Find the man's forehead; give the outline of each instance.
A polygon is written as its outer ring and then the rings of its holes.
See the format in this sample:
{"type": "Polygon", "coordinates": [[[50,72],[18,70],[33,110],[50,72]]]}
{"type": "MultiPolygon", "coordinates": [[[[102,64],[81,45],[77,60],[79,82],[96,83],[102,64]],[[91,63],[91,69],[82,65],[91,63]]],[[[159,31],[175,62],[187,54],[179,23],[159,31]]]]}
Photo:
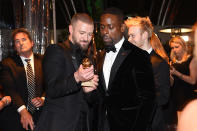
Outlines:
{"type": "Polygon", "coordinates": [[[27,34],[23,32],[20,32],[18,33],[14,36],[14,39],[20,39],[18,37],[20,36],[20,38],[23,37],[21,38],[28,37],[28,35],[27,34]]]}

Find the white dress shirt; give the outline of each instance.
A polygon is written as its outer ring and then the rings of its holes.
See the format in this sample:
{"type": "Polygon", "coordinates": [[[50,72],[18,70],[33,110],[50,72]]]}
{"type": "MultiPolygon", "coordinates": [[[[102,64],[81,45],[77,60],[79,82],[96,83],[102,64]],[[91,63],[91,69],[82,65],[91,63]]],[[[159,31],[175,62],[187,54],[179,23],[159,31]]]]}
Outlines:
{"type": "Polygon", "coordinates": [[[103,71],[106,87],[108,90],[108,87],[110,76],[112,66],[119,51],[122,46],[123,43],[125,39],[123,36],[122,38],[119,42],[115,44],[116,52],[109,51],[111,52],[106,53],[104,62],[103,67],[103,71]]]}

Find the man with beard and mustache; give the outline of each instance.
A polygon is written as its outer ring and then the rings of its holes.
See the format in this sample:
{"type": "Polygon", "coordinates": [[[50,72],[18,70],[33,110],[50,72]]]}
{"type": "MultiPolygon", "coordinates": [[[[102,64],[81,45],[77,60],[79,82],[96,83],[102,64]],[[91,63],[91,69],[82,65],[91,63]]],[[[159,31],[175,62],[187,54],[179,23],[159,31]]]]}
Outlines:
{"type": "Polygon", "coordinates": [[[152,113],[153,109],[155,93],[154,90],[154,84],[152,68],[150,61],[149,56],[147,52],[142,50],[134,45],[130,43],[125,39],[123,35],[125,26],[123,19],[123,13],[119,9],[115,8],[110,8],[103,12],[100,18],[100,30],[105,46],[105,50],[101,54],[100,59],[98,65],[99,79],[99,84],[97,92],[97,96],[101,96],[95,109],[96,114],[95,118],[98,118],[97,124],[97,130],[102,131],[144,131],[148,128],[152,113]]]}
{"type": "Polygon", "coordinates": [[[43,62],[43,68],[44,78],[46,86],[46,96],[44,108],[35,131],[89,131],[88,114],[88,107],[85,99],[86,94],[96,89],[98,82],[98,76],[94,74],[94,67],[92,66],[84,69],[81,64],[84,52],[86,52],[91,41],[94,28],[93,21],[91,17],[84,13],[76,13],[73,17],[69,26],[69,30],[70,34],[68,39],[65,43],[52,45],[49,46],[46,51],[43,62]],[[90,87],[82,87],[81,82],[87,81],[92,79],[94,84],[90,87]]]}

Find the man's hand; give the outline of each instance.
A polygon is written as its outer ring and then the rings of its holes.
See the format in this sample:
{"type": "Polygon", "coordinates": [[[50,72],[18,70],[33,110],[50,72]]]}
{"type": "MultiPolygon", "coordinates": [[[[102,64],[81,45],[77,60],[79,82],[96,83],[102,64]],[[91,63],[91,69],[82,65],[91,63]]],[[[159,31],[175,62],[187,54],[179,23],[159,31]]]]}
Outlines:
{"type": "Polygon", "coordinates": [[[28,127],[28,125],[31,129],[32,131],[34,128],[34,124],[33,119],[31,115],[27,110],[26,108],[24,109],[20,112],[21,118],[21,123],[24,129],[29,130],[28,127]]]}
{"type": "Polygon", "coordinates": [[[38,108],[42,106],[43,106],[44,102],[44,101],[41,97],[37,97],[31,100],[31,101],[34,106],[38,108]]]}
{"type": "Polygon", "coordinates": [[[77,83],[80,82],[88,81],[89,80],[93,78],[94,76],[94,70],[93,66],[92,66],[88,68],[85,68],[85,70],[81,64],[80,66],[76,72],[74,74],[75,79],[77,83]]]}
{"type": "Polygon", "coordinates": [[[2,100],[5,104],[5,106],[9,105],[11,102],[11,97],[9,96],[4,96],[2,99],[2,100]]]}
{"type": "Polygon", "coordinates": [[[88,93],[96,89],[97,89],[98,83],[99,80],[98,75],[94,75],[93,80],[92,78],[93,86],[89,87],[82,87],[85,93],[88,93]]]}

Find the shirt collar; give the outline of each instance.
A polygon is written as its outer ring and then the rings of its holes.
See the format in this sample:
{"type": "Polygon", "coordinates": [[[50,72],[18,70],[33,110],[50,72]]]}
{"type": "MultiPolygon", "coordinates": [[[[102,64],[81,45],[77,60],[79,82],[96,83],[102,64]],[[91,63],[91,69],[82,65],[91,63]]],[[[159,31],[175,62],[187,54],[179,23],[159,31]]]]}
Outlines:
{"type": "Polygon", "coordinates": [[[29,58],[23,57],[25,56],[20,56],[20,57],[22,60],[23,64],[26,64],[25,59],[30,59],[30,63],[33,59],[33,53],[32,53],[29,58]]]}
{"type": "Polygon", "coordinates": [[[150,54],[152,52],[153,48],[152,47],[148,49],[147,52],[150,54]]]}
{"type": "Polygon", "coordinates": [[[116,51],[119,52],[120,48],[121,48],[123,43],[125,39],[123,36],[122,38],[119,42],[115,44],[116,51]]]}

